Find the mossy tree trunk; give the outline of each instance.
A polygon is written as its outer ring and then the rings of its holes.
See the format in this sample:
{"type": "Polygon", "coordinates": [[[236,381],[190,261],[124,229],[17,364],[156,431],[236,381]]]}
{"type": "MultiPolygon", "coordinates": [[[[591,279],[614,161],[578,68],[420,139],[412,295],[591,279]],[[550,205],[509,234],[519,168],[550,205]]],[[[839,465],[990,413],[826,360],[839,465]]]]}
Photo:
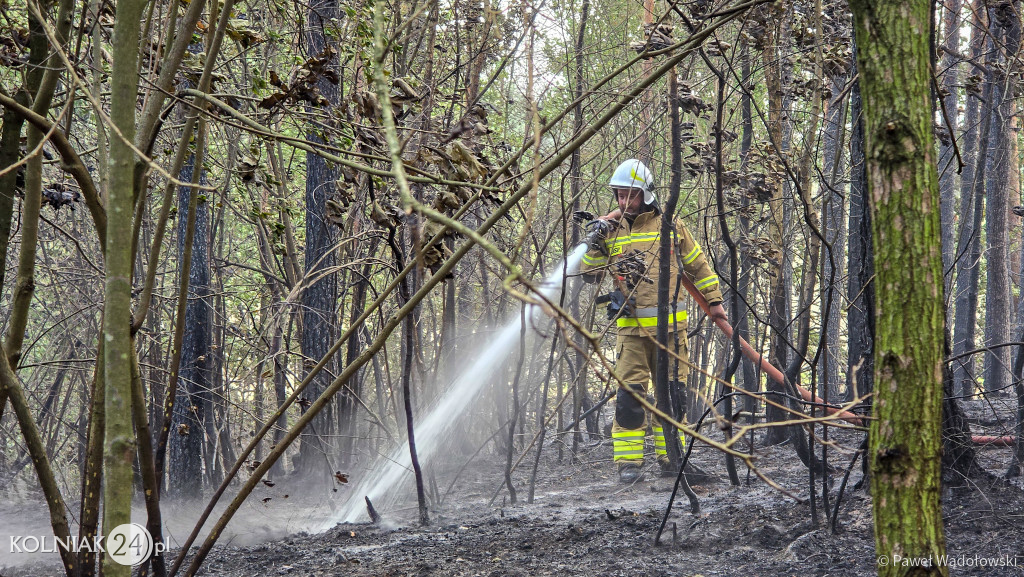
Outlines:
{"type": "MultiPolygon", "coordinates": [[[[105,421],[103,515],[103,530],[109,536],[110,531],[120,525],[131,522],[133,475],[132,467],[136,451],[131,412],[131,352],[130,325],[131,305],[133,181],[135,156],[129,145],[135,135],[135,113],[138,90],[138,56],[141,14],[146,2],[142,0],[118,0],[116,10],[117,17],[113,38],[113,69],[111,77],[111,119],[123,137],[111,138],[108,168],[110,177],[108,204],[108,233],[106,237],[105,260],[106,270],[102,334],[104,355],[105,421]]],[[[129,577],[132,567],[112,562],[109,556],[103,559],[102,573],[108,577],[129,577]]]]}
{"type": "MultiPolygon", "coordinates": [[[[876,314],[874,418],[870,433],[871,483],[877,555],[938,559],[945,551],[940,502],[943,341],[945,328],[940,216],[935,144],[932,131],[929,48],[929,1],[898,2],[857,0],[851,3],[857,44],[864,118],[866,166],[876,269],[876,314]]],[[[947,575],[946,567],[906,567],[893,562],[879,565],[879,575],[947,575]]]]}

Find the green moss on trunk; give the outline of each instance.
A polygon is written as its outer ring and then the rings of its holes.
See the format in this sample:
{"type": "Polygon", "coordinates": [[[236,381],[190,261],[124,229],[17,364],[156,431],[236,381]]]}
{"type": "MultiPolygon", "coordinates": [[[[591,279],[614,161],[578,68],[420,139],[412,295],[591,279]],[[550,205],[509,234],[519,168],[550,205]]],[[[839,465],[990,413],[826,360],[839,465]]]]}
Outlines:
{"type": "MultiPolygon", "coordinates": [[[[132,466],[135,452],[135,443],[131,418],[131,371],[130,308],[134,154],[130,147],[135,135],[135,117],[138,87],[137,66],[141,16],[145,0],[118,0],[116,10],[117,17],[113,39],[113,68],[111,78],[111,118],[119,134],[110,138],[109,170],[108,227],[105,251],[106,270],[102,332],[104,356],[105,415],[103,531],[107,535],[119,525],[131,522],[131,506],[133,482],[132,466]]],[[[103,561],[102,573],[108,577],[129,577],[131,567],[110,561],[109,552],[103,561]]]]}
{"type": "Polygon", "coordinates": [[[852,3],[865,122],[865,150],[876,268],[876,324],[874,420],[871,424],[870,460],[877,553],[890,561],[879,565],[879,575],[947,575],[947,570],[936,563],[945,550],[940,504],[943,335],[945,319],[936,155],[932,132],[929,53],[929,1],[891,2],[857,0],[852,3]],[[892,561],[900,558],[936,560],[932,567],[908,567],[892,561]]]}

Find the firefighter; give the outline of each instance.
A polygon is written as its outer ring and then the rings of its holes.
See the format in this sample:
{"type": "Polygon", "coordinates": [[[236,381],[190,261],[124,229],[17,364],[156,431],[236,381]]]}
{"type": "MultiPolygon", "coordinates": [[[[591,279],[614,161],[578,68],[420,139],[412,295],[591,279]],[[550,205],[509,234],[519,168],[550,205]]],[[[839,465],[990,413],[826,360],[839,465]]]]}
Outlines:
{"type": "MultiPolygon", "coordinates": [[[[615,320],[617,328],[615,374],[623,382],[617,393],[612,431],[614,459],[621,483],[630,483],[640,480],[644,456],[643,448],[648,416],[642,405],[627,391],[627,387],[642,396],[647,395],[647,383],[654,376],[658,349],[655,337],[657,326],[657,295],[662,214],[655,195],[653,175],[641,161],[631,158],[616,168],[609,183],[619,207],[618,222],[606,217],[587,226],[600,232],[584,257],[581,271],[586,282],[600,282],[607,272],[612,275],[615,290],[598,301],[608,303],[609,318],[615,320]]],[[[681,221],[676,218],[672,242],[671,277],[669,283],[670,299],[678,295],[679,274],[686,273],[710,303],[713,317],[726,318],[718,278],[691,234],[681,221]]],[[[686,311],[682,302],[670,303],[668,322],[669,348],[673,347],[680,358],[687,360],[686,311]]],[[[689,368],[685,362],[675,362],[676,371],[669,370],[669,387],[678,418],[683,417],[679,409],[689,368]]],[[[662,476],[674,476],[667,452],[664,434],[660,423],[655,420],[652,424],[656,454],[662,476]]]]}

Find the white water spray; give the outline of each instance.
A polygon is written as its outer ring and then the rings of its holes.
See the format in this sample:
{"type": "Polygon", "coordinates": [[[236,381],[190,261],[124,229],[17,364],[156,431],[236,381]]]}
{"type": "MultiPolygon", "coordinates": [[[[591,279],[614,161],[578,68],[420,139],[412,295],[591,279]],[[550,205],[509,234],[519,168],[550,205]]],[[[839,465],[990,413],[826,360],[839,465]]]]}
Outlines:
{"type": "MultiPolygon", "coordinates": [[[[517,345],[522,327],[519,314],[495,334],[494,340],[476,355],[476,359],[468,368],[459,371],[459,376],[426,415],[414,423],[417,454],[421,463],[426,463],[440,447],[445,430],[452,425],[454,417],[464,412],[470,404],[478,398],[477,393],[488,381],[488,377],[517,345]]],[[[380,511],[385,511],[400,498],[398,487],[413,476],[408,441],[395,448],[370,471],[362,479],[353,490],[349,499],[323,529],[326,530],[341,522],[354,522],[366,517],[364,497],[368,497],[380,511]]],[[[561,288],[564,276],[575,274],[587,249],[586,244],[580,244],[566,259],[562,266],[548,277],[538,289],[543,298],[552,299],[561,288]]],[[[543,313],[538,305],[528,305],[525,316],[529,328],[533,319],[543,313]]]]}

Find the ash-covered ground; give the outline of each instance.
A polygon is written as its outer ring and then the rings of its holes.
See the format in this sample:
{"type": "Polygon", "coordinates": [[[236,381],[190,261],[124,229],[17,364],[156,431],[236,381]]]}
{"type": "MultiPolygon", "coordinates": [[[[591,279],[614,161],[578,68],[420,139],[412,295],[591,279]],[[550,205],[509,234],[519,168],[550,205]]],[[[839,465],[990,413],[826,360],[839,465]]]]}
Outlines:
{"type": "MultiPolygon", "coordinates": [[[[413,491],[399,510],[387,512],[382,523],[341,524],[323,533],[282,535],[327,520],[353,486],[297,486],[284,479],[254,496],[207,560],[199,574],[225,576],[422,576],[646,575],[657,576],[862,576],[876,574],[877,562],[872,531],[871,498],[864,489],[852,489],[861,478],[860,463],[853,469],[841,500],[835,532],[829,524],[821,500],[821,478],[817,478],[817,525],[809,502],[808,473],[791,446],[754,447],[758,469],[793,495],[779,493],[737,462],[741,485],[730,485],[722,455],[707,446],[696,446],[691,461],[715,478],[694,486],[702,511],[692,514],[686,497],[678,495],[659,545],[654,542],[670,496],[673,479],[662,479],[649,459],[644,480],[629,486],[619,484],[610,460],[611,448],[605,441],[583,445],[578,459],[571,463],[565,450],[559,463],[557,443],[546,447],[540,463],[533,502],[527,503],[532,459],[526,459],[513,476],[519,501],[512,505],[502,484],[504,460],[500,455],[477,456],[456,479],[451,492],[432,506],[430,526],[419,526],[413,491]]],[[[944,491],[943,502],[948,554],[958,565],[950,574],[993,577],[1024,575],[1024,492],[1019,478],[1009,482],[981,483],[968,490],[944,491]]],[[[986,417],[986,407],[966,403],[976,434],[1005,434],[1008,420],[986,417]]],[[[979,447],[980,463],[1001,478],[1012,452],[1009,447],[979,447]]],[[[829,451],[829,463],[834,467],[828,505],[834,508],[850,455],[836,448],[829,451]]],[[[0,569],[2,577],[61,574],[58,565],[38,561],[0,569]]],[[[864,437],[857,432],[832,433],[841,447],[856,448],[864,437]]],[[[460,463],[436,474],[438,492],[443,495],[460,463]]]]}

